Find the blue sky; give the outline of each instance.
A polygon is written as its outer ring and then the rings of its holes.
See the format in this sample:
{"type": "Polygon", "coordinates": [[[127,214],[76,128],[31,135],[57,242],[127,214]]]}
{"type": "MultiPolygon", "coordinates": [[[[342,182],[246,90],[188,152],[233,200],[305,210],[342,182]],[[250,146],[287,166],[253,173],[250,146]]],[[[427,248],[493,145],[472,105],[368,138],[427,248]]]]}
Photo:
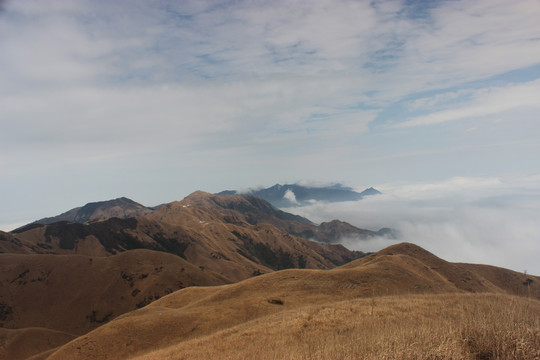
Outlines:
{"type": "Polygon", "coordinates": [[[540,1],[455,1],[139,1],[6,0],[0,13],[0,222],[2,230],[90,202],[125,196],[150,206],[179,199],[196,190],[216,191],[299,181],[340,182],[359,189],[370,186],[401,191],[465,179],[477,185],[497,178],[501,184],[527,183],[540,173],[540,1]]]}

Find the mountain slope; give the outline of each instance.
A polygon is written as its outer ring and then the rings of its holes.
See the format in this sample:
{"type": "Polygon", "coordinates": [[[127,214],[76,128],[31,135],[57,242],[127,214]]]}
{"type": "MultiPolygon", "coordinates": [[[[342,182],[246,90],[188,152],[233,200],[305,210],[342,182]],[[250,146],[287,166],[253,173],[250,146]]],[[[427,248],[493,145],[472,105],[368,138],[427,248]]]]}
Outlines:
{"type": "Polygon", "coordinates": [[[146,250],[135,250],[108,257],[91,257],[75,255],[30,255],[0,254],[0,315],[0,323],[2,327],[11,329],[37,327],[75,334],[83,334],[122,314],[144,306],[152,301],[184,287],[227,284],[231,281],[216,273],[195,266],[183,259],[170,254],[146,250]]]}
{"type": "MultiPolygon", "coordinates": [[[[309,339],[311,326],[326,329],[325,336],[338,336],[335,330],[347,331],[340,323],[354,315],[355,324],[347,323],[351,328],[358,325],[359,318],[354,313],[374,310],[375,302],[388,302],[384,297],[398,295],[393,306],[406,306],[413,316],[436,317],[438,312],[413,314],[420,308],[399,302],[420,293],[426,307],[453,309],[447,304],[470,303],[478,307],[486,296],[470,298],[472,293],[498,294],[494,301],[504,308],[513,301],[511,296],[530,296],[540,299],[540,278],[521,274],[503,269],[496,270],[508,280],[503,284],[492,282],[480,273],[475,273],[468,265],[449,263],[412,244],[400,244],[333,270],[284,270],[245,280],[235,284],[213,287],[184,289],[156,301],[144,308],[124,315],[84,336],[74,340],[53,353],[48,359],[65,359],[75,355],[80,359],[103,358],[125,359],[134,355],[157,351],[141,358],[151,359],[168,358],[174,359],[191,358],[220,358],[249,356],[243,349],[259,349],[258,358],[274,358],[271,351],[278,351],[282,358],[287,352],[287,347],[298,346],[309,339]],[[216,343],[229,353],[215,352],[216,343]],[[278,333],[295,335],[290,337],[275,337],[278,333]],[[227,347],[231,342],[245,347],[227,347]],[[439,301],[443,293],[448,302],[439,301]],[[318,316],[322,312],[327,313],[325,317],[318,316]]],[[[528,301],[532,301],[529,315],[540,309],[538,300],[517,300],[524,308],[528,301]]],[[[534,319],[527,321],[534,326],[534,319]]],[[[540,334],[537,323],[535,331],[540,334]]]]}
{"type": "Polygon", "coordinates": [[[75,335],[59,331],[41,328],[8,329],[0,328],[0,359],[13,360],[26,359],[41,353],[46,353],[55,348],[65,344],[76,337],[75,335]]]}
{"type": "Polygon", "coordinates": [[[17,237],[10,233],[0,231],[0,254],[3,253],[29,254],[34,253],[40,253],[40,248],[34,243],[17,237]]]}

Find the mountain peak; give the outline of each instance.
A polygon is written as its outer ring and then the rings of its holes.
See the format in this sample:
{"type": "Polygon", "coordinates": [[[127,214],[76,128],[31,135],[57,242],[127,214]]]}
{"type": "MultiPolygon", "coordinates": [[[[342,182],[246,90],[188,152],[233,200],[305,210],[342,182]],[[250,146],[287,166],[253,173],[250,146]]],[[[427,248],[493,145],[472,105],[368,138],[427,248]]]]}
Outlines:
{"type": "Polygon", "coordinates": [[[201,190],[197,190],[190,194],[185,197],[184,198],[181,202],[195,202],[206,201],[210,199],[216,195],[201,190]]]}
{"type": "Polygon", "coordinates": [[[197,191],[184,198],[181,202],[183,206],[192,205],[202,205],[215,208],[238,211],[248,215],[248,223],[255,223],[260,221],[260,220],[269,216],[284,220],[290,220],[297,221],[301,223],[312,224],[309,220],[297,215],[289,214],[275,208],[272,204],[257,196],[248,194],[213,194],[201,191],[197,191]]]}
{"type": "Polygon", "coordinates": [[[360,193],[362,196],[366,196],[382,194],[381,192],[374,188],[373,187],[369,187],[360,193]]]}
{"type": "Polygon", "coordinates": [[[113,217],[126,218],[145,215],[150,213],[154,210],[144,206],[126,197],[121,197],[113,199],[95,202],[90,202],[80,207],[75,208],[56,216],[43,218],[34,222],[40,224],[50,224],[61,221],[65,221],[75,223],[82,223],[105,220],[113,217]]]}

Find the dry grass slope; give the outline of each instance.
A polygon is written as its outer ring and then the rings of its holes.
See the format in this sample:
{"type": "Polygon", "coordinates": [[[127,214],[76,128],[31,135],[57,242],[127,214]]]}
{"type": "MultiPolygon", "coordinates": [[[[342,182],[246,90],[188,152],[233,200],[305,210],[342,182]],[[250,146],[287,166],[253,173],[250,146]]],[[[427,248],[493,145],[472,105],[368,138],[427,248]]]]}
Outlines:
{"type": "Polygon", "coordinates": [[[48,350],[62,345],[77,337],[68,333],[41,328],[9,329],[0,328],[0,359],[19,360],[27,359],[32,356],[48,350]]]}
{"type": "Polygon", "coordinates": [[[11,328],[41,327],[81,335],[124,313],[142,307],[159,298],[182,288],[194,285],[219,285],[229,283],[227,279],[218,274],[201,269],[174,255],[146,250],[136,250],[109,257],[90,257],[74,255],[36,255],[0,254],[0,323],[2,327],[11,328]]]}
{"type": "Polygon", "coordinates": [[[67,344],[52,354],[48,359],[180,359],[216,358],[221,359],[253,358],[262,359],[354,359],[358,358],[393,359],[438,358],[481,359],[496,358],[535,359],[540,348],[540,279],[502,269],[483,269],[487,277],[473,272],[469,265],[449,263],[412,244],[401,244],[334,270],[288,270],[271,273],[230,285],[184,289],[158,300],[142,309],[126,314],[67,344]],[[494,271],[505,278],[508,283],[493,283],[488,278],[494,271]]]}
{"type": "Polygon", "coordinates": [[[483,294],[448,294],[444,295],[399,295],[366,299],[359,299],[316,305],[306,305],[298,309],[280,312],[197,338],[180,342],[175,345],[133,358],[137,360],[228,359],[435,359],[537,359],[540,355],[540,325],[538,317],[540,302],[507,295],[483,294]]]}

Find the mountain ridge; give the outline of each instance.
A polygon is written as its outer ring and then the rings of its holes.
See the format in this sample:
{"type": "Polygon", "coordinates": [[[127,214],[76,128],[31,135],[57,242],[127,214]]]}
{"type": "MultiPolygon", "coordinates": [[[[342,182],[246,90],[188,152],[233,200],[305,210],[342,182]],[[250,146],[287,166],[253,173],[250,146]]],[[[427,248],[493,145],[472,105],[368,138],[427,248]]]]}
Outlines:
{"type": "Polygon", "coordinates": [[[0,234],[0,252],[66,254],[77,254],[91,256],[110,256],[127,250],[140,249],[168,252],[217,272],[225,271],[230,279],[236,281],[249,277],[254,273],[262,273],[292,267],[325,268],[332,267],[362,256],[361,252],[350,251],[340,245],[323,245],[295,235],[316,227],[302,218],[276,209],[262,199],[246,195],[215,195],[200,191],[189,195],[181,201],[169,203],[146,215],[128,218],[110,218],[105,220],[83,223],[57,222],[45,225],[33,224],[30,228],[14,233],[0,234]]]}
{"type": "MultiPolygon", "coordinates": [[[[257,196],[248,194],[220,195],[211,194],[203,191],[197,191],[185,197],[182,201],[208,207],[218,207],[225,211],[243,211],[251,213],[250,217],[244,217],[244,221],[250,224],[269,222],[286,232],[292,235],[323,243],[338,244],[343,237],[365,239],[375,236],[391,236],[391,232],[372,231],[358,228],[346,223],[333,221],[317,225],[302,216],[296,215],[280,210],[265,200],[257,196]],[[333,236],[327,236],[330,231],[333,236]]],[[[40,228],[44,225],[51,225],[48,229],[49,234],[60,226],[70,224],[87,224],[106,221],[113,223],[112,217],[122,220],[158,213],[163,209],[169,209],[175,201],[155,207],[147,207],[125,197],[115,199],[89,203],[69,210],[59,215],[38,220],[11,231],[12,236],[35,229],[40,228]]],[[[81,226],[73,225],[70,231],[81,234],[84,230],[81,226]]],[[[234,215],[228,219],[222,219],[228,222],[234,215]]],[[[0,242],[0,252],[2,247],[0,242]]],[[[99,225],[95,227],[104,227],[99,225]]]]}

